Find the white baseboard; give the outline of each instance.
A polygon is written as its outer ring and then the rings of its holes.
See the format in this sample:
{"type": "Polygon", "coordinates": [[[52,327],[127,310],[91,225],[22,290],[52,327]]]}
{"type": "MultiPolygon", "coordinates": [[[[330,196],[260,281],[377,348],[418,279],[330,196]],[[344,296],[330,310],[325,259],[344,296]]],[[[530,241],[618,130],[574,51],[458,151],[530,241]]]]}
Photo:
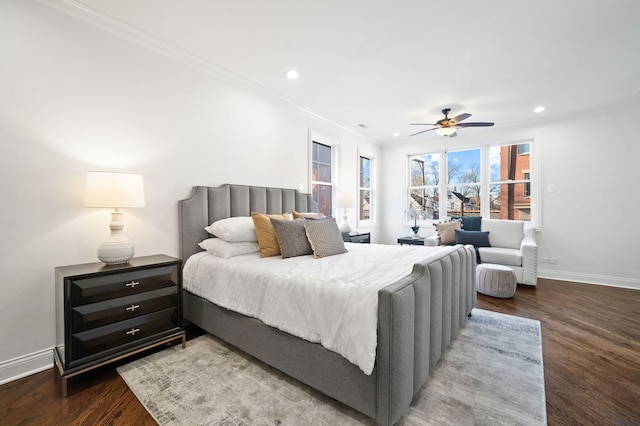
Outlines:
{"type": "Polygon", "coordinates": [[[49,348],[43,350],[22,356],[8,361],[0,362],[0,385],[43,371],[52,367],[53,365],[53,348],[49,348]]]}
{"type": "Polygon", "coordinates": [[[640,279],[636,279],[599,275],[562,271],[543,269],[538,269],[538,277],[565,281],[579,282],[583,283],[625,288],[640,290],[640,279]]]}

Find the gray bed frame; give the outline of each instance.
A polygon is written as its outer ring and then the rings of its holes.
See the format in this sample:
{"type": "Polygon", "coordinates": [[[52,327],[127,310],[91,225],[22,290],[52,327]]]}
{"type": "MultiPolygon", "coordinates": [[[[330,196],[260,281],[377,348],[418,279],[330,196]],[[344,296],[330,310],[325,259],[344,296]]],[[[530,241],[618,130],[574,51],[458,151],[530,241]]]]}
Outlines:
{"type": "MultiPolygon", "coordinates": [[[[372,375],[365,375],[359,368],[336,353],[325,349],[319,344],[306,341],[268,326],[256,319],[227,310],[188,292],[184,292],[184,313],[185,319],[234,346],[302,382],[374,419],[380,425],[392,425],[401,418],[452,340],[457,334],[476,302],[475,265],[475,253],[472,246],[454,246],[451,251],[426,263],[415,264],[410,275],[380,290],[378,294],[378,338],[376,362],[372,375]]],[[[219,187],[196,186],[188,199],[179,201],[181,255],[183,260],[200,251],[198,243],[209,237],[204,227],[219,219],[237,216],[250,216],[252,211],[273,214],[295,211],[316,212],[317,206],[310,194],[303,194],[296,190],[227,184],[219,187]]]]}

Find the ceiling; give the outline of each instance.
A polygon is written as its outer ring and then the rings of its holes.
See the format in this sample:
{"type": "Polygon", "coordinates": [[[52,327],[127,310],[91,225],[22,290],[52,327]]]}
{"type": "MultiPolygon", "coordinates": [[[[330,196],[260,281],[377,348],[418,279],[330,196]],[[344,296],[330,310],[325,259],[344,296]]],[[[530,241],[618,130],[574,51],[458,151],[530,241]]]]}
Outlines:
{"type": "MultiPolygon", "coordinates": [[[[451,116],[466,112],[474,115],[467,121],[494,121],[497,128],[571,117],[640,105],[640,0],[543,0],[516,2],[509,0],[464,0],[453,3],[427,0],[235,0],[48,0],[78,8],[129,29],[217,68],[252,82],[305,109],[353,131],[386,143],[408,140],[409,134],[427,128],[407,125],[415,122],[432,123],[441,118],[441,108],[452,108],[451,116]],[[284,74],[293,68],[301,74],[297,80],[289,80],[284,74]],[[543,104],[547,110],[537,114],[532,109],[543,104]]],[[[486,131],[482,128],[459,129],[459,136],[486,131]]],[[[440,137],[429,131],[418,138],[440,137]]]]}

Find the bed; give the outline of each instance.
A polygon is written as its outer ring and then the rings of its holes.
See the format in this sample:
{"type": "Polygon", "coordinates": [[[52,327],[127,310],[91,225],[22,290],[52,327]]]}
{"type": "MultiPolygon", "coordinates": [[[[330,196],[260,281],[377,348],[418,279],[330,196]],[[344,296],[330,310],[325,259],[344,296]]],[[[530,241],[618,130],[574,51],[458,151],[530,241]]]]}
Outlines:
{"type": "MultiPolygon", "coordinates": [[[[375,363],[371,374],[365,374],[361,368],[318,343],[310,342],[267,325],[258,319],[226,309],[188,291],[183,294],[185,319],[236,347],[304,383],[374,419],[380,425],[391,425],[398,421],[406,411],[416,393],[421,388],[470,313],[476,301],[475,280],[475,253],[473,247],[460,245],[425,256],[426,260],[415,262],[409,274],[377,291],[377,323],[375,363]]],[[[210,236],[204,228],[217,220],[239,216],[250,216],[252,212],[275,214],[292,212],[317,212],[317,206],[310,195],[289,189],[227,184],[219,187],[196,186],[188,199],[179,201],[180,231],[180,250],[183,261],[202,251],[198,244],[210,236]]]]}

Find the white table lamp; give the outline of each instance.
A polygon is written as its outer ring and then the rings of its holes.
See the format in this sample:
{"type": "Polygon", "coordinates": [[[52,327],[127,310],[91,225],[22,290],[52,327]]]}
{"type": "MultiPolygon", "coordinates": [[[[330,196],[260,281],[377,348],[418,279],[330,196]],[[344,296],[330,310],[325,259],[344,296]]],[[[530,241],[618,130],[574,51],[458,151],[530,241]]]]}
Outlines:
{"type": "Polygon", "coordinates": [[[338,192],[336,196],[336,206],[339,210],[340,208],[344,209],[343,221],[339,225],[339,230],[343,233],[347,233],[351,232],[351,227],[348,221],[348,217],[347,208],[355,208],[355,197],[353,193],[349,192],[338,192]]]}
{"type": "Polygon", "coordinates": [[[98,249],[98,259],[109,265],[127,263],[134,255],[134,245],[123,232],[123,225],[121,208],[138,207],[144,207],[145,203],[143,179],[142,175],[123,173],[101,172],[88,172],[87,177],[84,207],[113,208],[110,226],[111,232],[108,239],[101,244],[98,249]]]}

